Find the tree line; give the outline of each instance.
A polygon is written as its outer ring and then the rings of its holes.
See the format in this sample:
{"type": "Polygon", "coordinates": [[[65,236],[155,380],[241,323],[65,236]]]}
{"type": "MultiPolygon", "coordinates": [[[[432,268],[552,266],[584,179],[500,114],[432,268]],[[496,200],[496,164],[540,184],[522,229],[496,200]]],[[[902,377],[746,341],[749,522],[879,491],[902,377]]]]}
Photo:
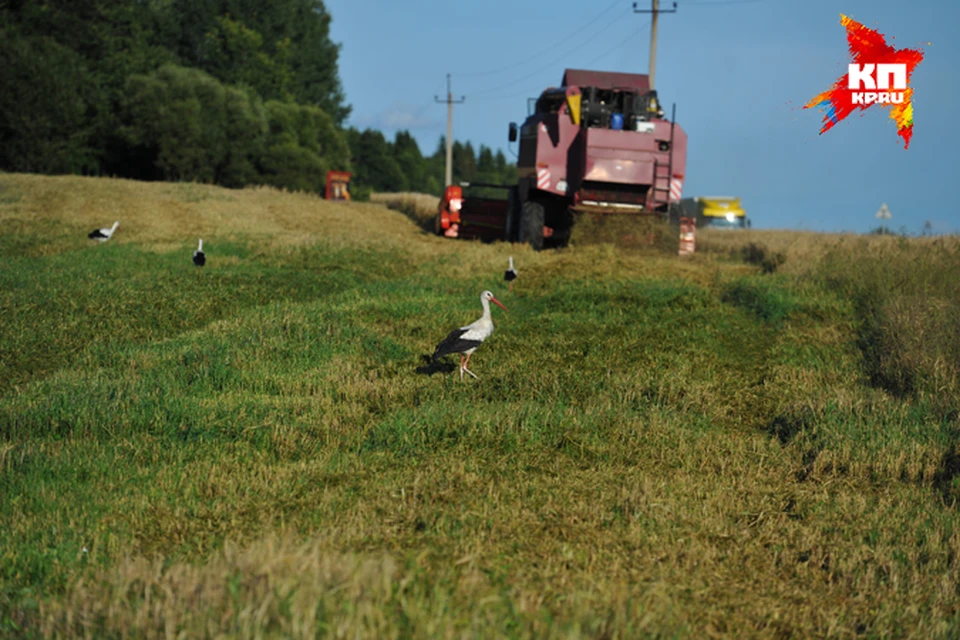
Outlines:
{"type": "MultiPolygon", "coordinates": [[[[446,138],[442,135],[435,150],[430,156],[423,156],[417,144],[408,131],[398,131],[392,143],[379,131],[369,129],[362,132],[350,127],[347,132],[352,162],[355,169],[354,180],[359,187],[361,199],[368,192],[396,192],[409,191],[441,195],[444,183],[446,156],[446,138]]],[[[491,183],[514,184],[517,179],[516,165],[508,162],[501,149],[494,152],[482,143],[477,151],[470,142],[463,143],[455,140],[452,145],[451,174],[454,183],[469,181],[491,183]]]]}
{"type": "MultiPolygon", "coordinates": [[[[445,143],[442,137],[434,154],[425,157],[407,130],[388,140],[378,131],[344,126],[351,112],[343,92],[338,69],[340,46],[330,39],[330,16],[320,0],[87,0],[0,0],[0,151],[0,170],[52,174],[108,175],[146,180],[199,181],[230,187],[263,184],[294,190],[322,192],[329,169],[353,171],[354,195],[362,198],[371,191],[418,191],[439,195],[443,186],[445,143]]],[[[454,180],[515,181],[516,168],[498,151],[455,141],[453,148],[454,180]]]]}

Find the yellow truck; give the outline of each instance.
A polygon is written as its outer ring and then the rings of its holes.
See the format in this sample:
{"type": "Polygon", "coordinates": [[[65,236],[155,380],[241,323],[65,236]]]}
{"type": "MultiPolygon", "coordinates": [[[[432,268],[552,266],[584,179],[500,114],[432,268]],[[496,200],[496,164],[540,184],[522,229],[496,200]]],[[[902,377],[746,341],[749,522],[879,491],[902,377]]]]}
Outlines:
{"type": "Polygon", "coordinates": [[[697,228],[707,227],[732,229],[737,228],[746,228],[750,225],[739,197],[718,196],[686,198],[681,200],[673,216],[695,217],[697,228]]]}

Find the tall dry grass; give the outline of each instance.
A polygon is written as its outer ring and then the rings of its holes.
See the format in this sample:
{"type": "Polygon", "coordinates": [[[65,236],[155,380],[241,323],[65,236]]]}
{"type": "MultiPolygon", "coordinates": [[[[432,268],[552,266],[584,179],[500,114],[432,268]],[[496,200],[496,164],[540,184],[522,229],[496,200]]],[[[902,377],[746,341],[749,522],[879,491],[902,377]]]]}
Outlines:
{"type": "Polygon", "coordinates": [[[0,206],[0,221],[13,230],[21,229],[21,242],[31,242],[32,250],[44,256],[87,246],[86,232],[120,221],[116,237],[110,242],[131,243],[157,250],[168,250],[201,237],[211,240],[253,239],[266,248],[309,244],[320,238],[335,244],[371,246],[407,244],[413,232],[401,215],[385,215],[381,206],[369,203],[329,202],[314,194],[290,193],[270,187],[253,187],[241,190],[228,190],[196,183],[143,183],[138,181],[64,176],[53,179],[45,176],[18,175],[3,177],[11,188],[30,195],[17,200],[14,206],[0,206]]]}
{"type": "Polygon", "coordinates": [[[437,214],[440,198],[432,195],[412,192],[400,192],[396,193],[372,193],[369,201],[384,205],[393,210],[401,212],[417,224],[421,229],[432,232],[434,228],[434,219],[437,214]]]}
{"type": "Polygon", "coordinates": [[[877,256],[896,250],[908,244],[921,250],[933,250],[942,245],[953,246],[960,244],[960,238],[951,236],[906,238],[889,235],[864,235],[785,230],[724,230],[705,228],[696,231],[697,250],[709,254],[715,254],[738,258],[742,255],[742,249],[752,244],[762,247],[768,253],[782,253],[786,259],[781,272],[798,275],[816,268],[828,254],[837,253],[858,257],[862,255],[877,256]]]}
{"type": "Polygon", "coordinates": [[[908,395],[948,406],[953,406],[952,398],[960,397],[960,282],[948,275],[960,271],[960,243],[957,239],[935,238],[903,242],[862,242],[851,261],[849,251],[835,248],[826,255],[816,271],[816,277],[854,304],[859,317],[858,342],[864,355],[867,371],[873,383],[894,394],[908,395]]]}

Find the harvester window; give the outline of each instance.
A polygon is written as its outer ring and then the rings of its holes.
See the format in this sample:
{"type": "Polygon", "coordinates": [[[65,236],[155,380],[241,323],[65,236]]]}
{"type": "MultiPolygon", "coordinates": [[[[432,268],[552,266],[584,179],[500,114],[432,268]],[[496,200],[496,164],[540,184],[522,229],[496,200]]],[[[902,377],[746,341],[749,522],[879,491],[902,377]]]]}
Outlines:
{"type": "Polygon", "coordinates": [[[592,128],[611,128],[612,116],[615,111],[614,98],[610,91],[597,89],[592,86],[584,90],[581,106],[581,112],[583,120],[586,126],[592,128]]]}
{"type": "MultiPolygon", "coordinates": [[[[638,122],[647,122],[652,119],[664,117],[655,91],[640,93],[630,88],[602,89],[595,87],[581,87],[581,117],[583,125],[590,128],[613,128],[614,114],[620,114],[619,122],[624,130],[635,130],[638,122]]],[[[555,113],[562,105],[566,96],[561,92],[548,91],[543,94],[536,105],[539,113],[555,113]]]]}
{"type": "Polygon", "coordinates": [[[538,101],[537,106],[537,113],[546,114],[557,114],[565,102],[566,98],[565,92],[560,91],[558,92],[545,92],[538,101]]]}
{"type": "Polygon", "coordinates": [[[652,119],[663,115],[656,98],[656,93],[652,91],[644,94],[629,89],[609,90],[590,89],[587,93],[588,106],[584,107],[584,119],[589,127],[611,128],[614,113],[622,115],[623,128],[627,130],[634,130],[639,122],[647,122],[652,119]]]}

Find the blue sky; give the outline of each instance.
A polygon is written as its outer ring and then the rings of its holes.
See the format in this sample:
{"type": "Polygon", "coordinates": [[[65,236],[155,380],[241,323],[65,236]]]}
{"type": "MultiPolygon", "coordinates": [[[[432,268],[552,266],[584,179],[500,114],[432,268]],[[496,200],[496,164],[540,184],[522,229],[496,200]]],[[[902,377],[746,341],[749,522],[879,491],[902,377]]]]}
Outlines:
{"type": "MultiPolygon", "coordinates": [[[[678,12],[659,16],[656,87],[664,105],[677,104],[677,121],[689,134],[685,195],[740,195],[754,227],[866,232],[879,224],[873,215],[884,201],[894,215],[888,226],[918,234],[928,219],[939,233],[960,233],[960,200],[954,186],[960,174],[960,41],[955,35],[960,19],[960,1],[942,0],[677,0],[678,12]],[[914,91],[914,134],[906,151],[887,110],[876,107],[854,114],[823,135],[818,135],[822,113],[801,106],[845,73],[849,57],[840,12],[882,32],[896,47],[923,48],[925,56],[910,81],[914,91]]],[[[528,97],[536,97],[546,87],[559,85],[565,67],[647,73],[649,61],[650,14],[633,14],[632,0],[597,0],[588,11],[584,2],[568,0],[407,1],[327,0],[333,41],[341,43],[340,73],[355,127],[380,129],[391,139],[397,129],[409,129],[425,153],[432,153],[446,129],[446,106],[434,102],[434,96],[445,97],[446,73],[451,73],[454,98],[466,96],[466,103],[454,107],[454,138],[501,149],[513,160],[507,140],[508,123],[525,119],[528,97]]],[[[639,0],[638,7],[649,8],[649,0],[639,0]]],[[[673,6],[669,0],[661,0],[661,9],[673,6]]]]}

